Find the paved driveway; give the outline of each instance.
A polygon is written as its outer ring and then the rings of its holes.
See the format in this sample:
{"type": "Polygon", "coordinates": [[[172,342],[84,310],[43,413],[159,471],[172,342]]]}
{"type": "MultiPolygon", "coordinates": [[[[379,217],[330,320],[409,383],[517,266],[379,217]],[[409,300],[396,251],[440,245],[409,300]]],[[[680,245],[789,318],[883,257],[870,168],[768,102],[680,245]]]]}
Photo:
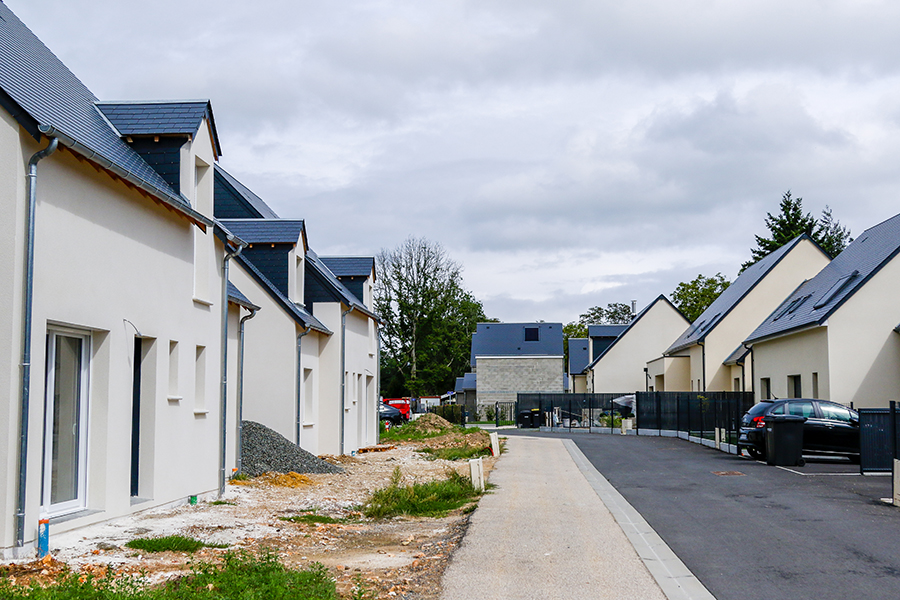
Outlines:
{"type": "MultiPolygon", "coordinates": [[[[900,510],[883,504],[879,499],[891,495],[890,477],[863,477],[855,474],[859,469],[846,463],[810,462],[807,467],[789,469],[776,468],[672,438],[576,434],[571,437],[586,456],[646,520],[718,600],[746,600],[779,598],[827,600],[900,598],[900,510]]],[[[509,431],[515,436],[525,431],[509,431]]]]}

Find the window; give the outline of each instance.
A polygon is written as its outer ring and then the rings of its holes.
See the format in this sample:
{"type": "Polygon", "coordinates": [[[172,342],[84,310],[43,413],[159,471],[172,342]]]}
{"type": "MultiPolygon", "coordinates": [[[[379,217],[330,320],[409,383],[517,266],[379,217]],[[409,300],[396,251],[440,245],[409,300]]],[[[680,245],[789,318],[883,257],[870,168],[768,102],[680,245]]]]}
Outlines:
{"type": "Polygon", "coordinates": [[[813,398],[819,398],[819,390],[818,373],[813,371],[812,376],[812,387],[813,389],[812,394],[813,398]]]}
{"type": "Polygon", "coordinates": [[[851,422],[851,414],[849,410],[843,407],[828,404],[824,403],[818,403],[824,419],[840,421],[847,423],[851,422]]]}
{"type": "Polygon", "coordinates": [[[788,314],[792,314],[811,297],[811,293],[806,295],[798,298],[796,298],[789,303],[780,311],[776,315],[772,321],[776,321],[782,317],[788,314]]]}
{"type": "Polygon", "coordinates": [[[207,413],[206,406],[206,346],[196,346],[195,371],[195,387],[194,412],[197,414],[203,414],[207,413]]]}
{"type": "Polygon", "coordinates": [[[733,391],[737,392],[741,391],[741,378],[737,377],[733,379],[733,391]]]}
{"type": "Polygon", "coordinates": [[[815,418],[815,412],[813,403],[808,401],[802,402],[791,402],[787,403],[788,409],[787,414],[805,417],[808,418],[815,418]]]}
{"type": "Polygon", "coordinates": [[[524,330],[524,341],[529,342],[535,342],[539,341],[539,328],[535,327],[526,327],[524,330]]]}
{"type": "Polygon", "coordinates": [[[761,399],[766,400],[772,399],[771,390],[771,382],[770,378],[760,378],[760,393],[761,399]]]}
{"type": "Polygon", "coordinates": [[[818,309],[830,303],[850,282],[854,278],[859,274],[859,270],[854,270],[853,272],[838,279],[818,301],[814,305],[814,309],[818,309]]]}
{"type": "Polygon", "coordinates": [[[803,396],[802,391],[801,375],[792,375],[787,377],[787,387],[788,397],[793,398],[799,398],[803,396]]]}
{"type": "Polygon", "coordinates": [[[47,381],[45,402],[44,465],[42,493],[42,513],[56,515],[80,510],[86,505],[87,431],[89,378],[90,335],[51,330],[47,340],[47,381]]]}
{"type": "Polygon", "coordinates": [[[785,406],[784,404],[780,404],[776,406],[775,406],[769,414],[774,415],[781,415],[785,414],[785,406]]]}

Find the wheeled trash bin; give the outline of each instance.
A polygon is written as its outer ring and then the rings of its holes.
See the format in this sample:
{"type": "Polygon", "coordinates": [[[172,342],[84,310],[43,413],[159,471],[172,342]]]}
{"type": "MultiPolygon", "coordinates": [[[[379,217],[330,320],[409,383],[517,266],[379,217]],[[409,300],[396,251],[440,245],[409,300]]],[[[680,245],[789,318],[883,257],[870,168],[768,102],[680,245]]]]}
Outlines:
{"type": "Polygon", "coordinates": [[[802,456],[804,423],[807,421],[806,417],[795,415],[769,415],[764,417],[766,448],[766,460],[768,465],[777,466],[805,466],[805,461],[802,456]]]}

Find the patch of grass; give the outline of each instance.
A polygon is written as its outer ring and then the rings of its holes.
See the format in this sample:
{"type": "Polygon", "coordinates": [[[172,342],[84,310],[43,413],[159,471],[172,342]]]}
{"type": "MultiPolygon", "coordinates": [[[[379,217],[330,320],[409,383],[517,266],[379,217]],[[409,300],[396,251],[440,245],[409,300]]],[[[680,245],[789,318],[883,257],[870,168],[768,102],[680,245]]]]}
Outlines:
{"type": "Polygon", "coordinates": [[[393,427],[389,430],[383,430],[381,434],[381,439],[382,443],[387,442],[412,441],[427,439],[444,435],[454,430],[464,431],[462,427],[456,426],[438,431],[428,432],[424,432],[418,429],[414,422],[410,422],[400,426],[393,427]]]}
{"type": "Polygon", "coordinates": [[[344,522],[344,519],[338,519],[324,515],[312,514],[303,514],[301,515],[297,515],[286,517],[279,517],[279,520],[298,523],[315,524],[331,524],[344,522]]]}
{"type": "Polygon", "coordinates": [[[469,478],[460,475],[454,471],[448,472],[448,478],[444,480],[401,486],[402,474],[398,466],[394,471],[390,484],[386,487],[376,491],[370,499],[363,512],[368,518],[386,518],[399,515],[441,517],[480,496],[475,490],[469,478]]]}
{"type": "Polygon", "coordinates": [[[132,549],[139,550],[152,553],[169,551],[193,553],[204,547],[219,548],[225,548],[229,546],[221,544],[206,543],[196,539],[185,536],[177,535],[142,538],[137,538],[126,543],[125,546],[132,549]]]}
{"type": "Polygon", "coordinates": [[[238,472],[233,475],[232,474],[231,480],[234,481],[248,481],[252,478],[250,476],[242,472],[238,472]]]}
{"type": "Polygon", "coordinates": [[[467,460],[472,458],[476,458],[480,456],[491,456],[491,451],[489,447],[481,448],[467,446],[463,447],[440,448],[436,449],[430,448],[423,448],[418,451],[434,459],[440,459],[452,461],[461,460],[467,460]]]}
{"type": "Polygon", "coordinates": [[[234,502],[223,500],[213,500],[215,501],[211,501],[207,504],[215,506],[225,505],[234,506],[237,504],[234,502]]]}
{"type": "Polygon", "coordinates": [[[0,579],[0,598],[11,600],[229,600],[339,600],[334,581],[325,567],[317,563],[305,570],[295,571],[286,568],[279,562],[276,553],[268,551],[258,556],[243,552],[226,554],[220,564],[202,563],[192,565],[192,572],[188,576],[168,582],[162,587],[152,588],[130,578],[116,578],[111,575],[100,579],[69,572],[64,574],[48,587],[18,587],[0,579]]]}

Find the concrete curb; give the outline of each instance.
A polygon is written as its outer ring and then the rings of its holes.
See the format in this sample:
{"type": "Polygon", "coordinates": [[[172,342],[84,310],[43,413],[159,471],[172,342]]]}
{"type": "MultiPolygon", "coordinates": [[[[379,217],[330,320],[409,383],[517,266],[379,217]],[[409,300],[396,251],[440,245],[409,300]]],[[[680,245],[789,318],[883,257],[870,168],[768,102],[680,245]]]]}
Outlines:
{"type": "Polygon", "coordinates": [[[563,439],[563,443],[581,472],[614,517],[665,595],[670,600],[715,600],[715,598],[684,564],[644,519],[589,461],[577,446],[571,439],[563,439]]]}

